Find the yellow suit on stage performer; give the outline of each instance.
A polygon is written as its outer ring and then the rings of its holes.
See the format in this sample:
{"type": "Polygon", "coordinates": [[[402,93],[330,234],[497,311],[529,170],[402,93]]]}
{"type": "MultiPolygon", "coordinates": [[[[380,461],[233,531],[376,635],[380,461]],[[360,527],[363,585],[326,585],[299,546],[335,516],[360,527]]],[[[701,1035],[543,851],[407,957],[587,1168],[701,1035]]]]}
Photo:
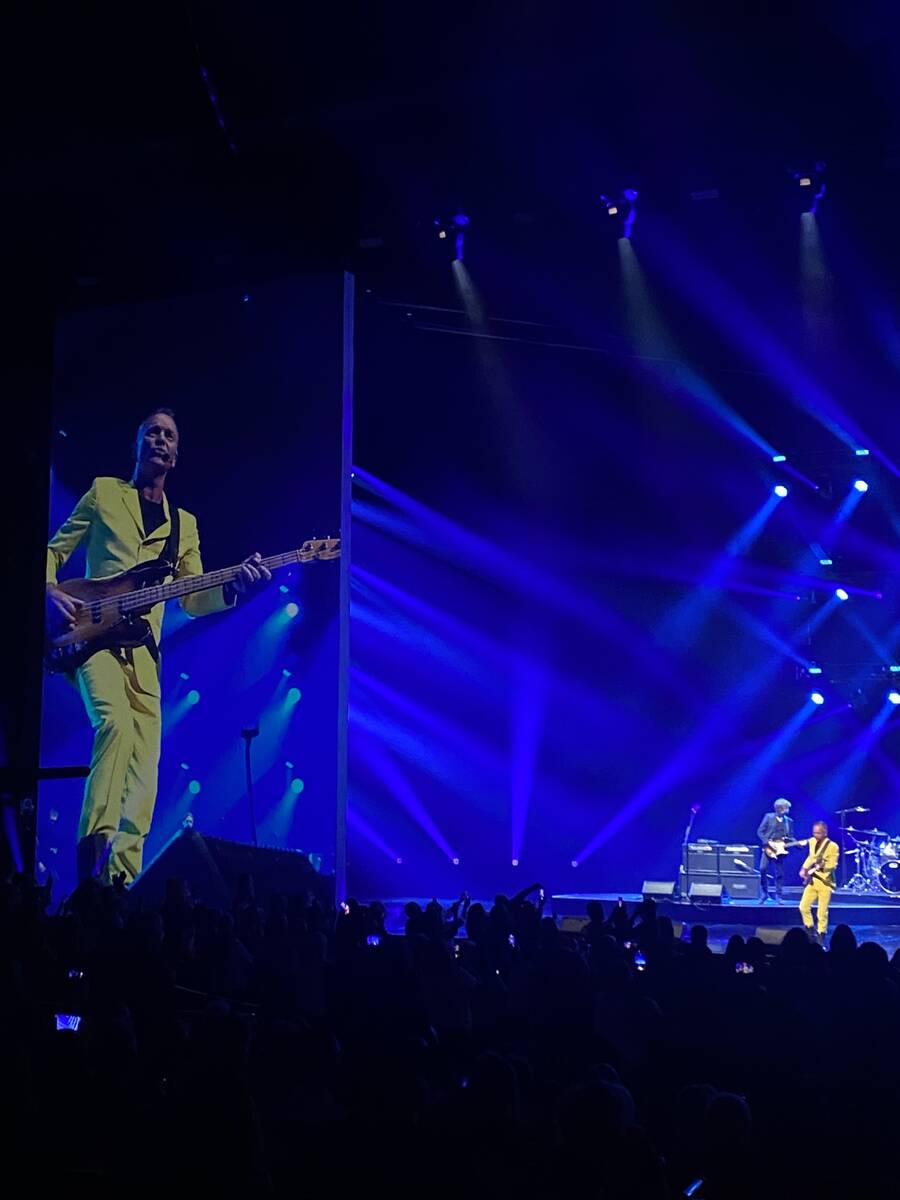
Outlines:
{"type": "MultiPolygon", "coordinates": [[[[159,661],[147,646],[96,652],[76,673],[76,681],[95,734],[79,827],[78,864],[80,878],[94,874],[109,883],[122,873],[129,884],[141,870],[144,843],[150,828],[156,797],[161,741],[161,702],[159,661]]],[[[112,576],[160,556],[171,532],[170,508],[163,490],[164,478],[177,459],[178,433],[172,414],[163,408],[149,415],[138,431],[136,476],[130,481],[109,477],[98,477],[48,544],[47,571],[48,612],[58,620],[70,620],[79,603],[56,589],[57,573],[85,538],[88,578],[112,576]]],[[[181,597],[185,612],[195,617],[227,609],[235,603],[235,594],[263,577],[255,556],[246,560],[243,576],[226,590],[221,587],[181,597]]],[[[203,573],[196,517],[179,508],[179,544],[176,550],[175,578],[203,573]]],[[[161,633],[164,605],[158,605],[147,615],[157,647],[161,633]]]]}
{"type": "Polygon", "coordinates": [[[827,931],[829,906],[835,885],[835,878],[839,855],[839,846],[829,839],[826,823],[820,821],[815,823],[812,830],[813,836],[808,839],[808,853],[800,872],[806,884],[802,894],[799,907],[804,926],[810,932],[814,928],[812,908],[817,906],[817,927],[819,938],[823,938],[827,931]]]}

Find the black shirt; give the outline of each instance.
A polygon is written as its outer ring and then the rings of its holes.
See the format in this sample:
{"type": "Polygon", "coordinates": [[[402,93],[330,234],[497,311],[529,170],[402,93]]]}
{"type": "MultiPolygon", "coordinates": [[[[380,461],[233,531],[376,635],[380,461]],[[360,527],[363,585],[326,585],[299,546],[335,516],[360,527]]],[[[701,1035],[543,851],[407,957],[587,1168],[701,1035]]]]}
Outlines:
{"type": "Polygon", "coordinates": [[[146,499],[141,493],[140,503],[145,536],[149,537],[152,533],[164,523],[165,519],[164,510],[162,502],[156,502],[146,499]]]}

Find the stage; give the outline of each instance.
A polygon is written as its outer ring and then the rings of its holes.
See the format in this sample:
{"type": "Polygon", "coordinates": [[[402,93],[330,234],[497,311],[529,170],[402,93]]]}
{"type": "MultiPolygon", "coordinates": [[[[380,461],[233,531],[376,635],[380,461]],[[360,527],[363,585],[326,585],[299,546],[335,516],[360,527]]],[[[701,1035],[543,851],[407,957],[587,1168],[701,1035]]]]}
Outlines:
{"type": "MultiPolygon", "coordinates": [[[[666,899],[656,901],[658,914],[685,923],[727,927],[769,927],[788,928],[799,924],[798,906],[801,888],[785,887],[785,899],[781,904],[765,903],[759,900],[727,900],[723,902],[712,902],[666,899]]],[[[861,895],[838,888],[830,905],[830,929],[843,922],[855,929],[900,927],[900,900],[886,895],[861,895]]],[[[599,900],[607,910],[621,898],[630,906],[640,903],[642,896],[636,893],[558,893],[551,896],[548,911],[558,919],[568,916],[584,916],[589,901],[599,900]]]]}

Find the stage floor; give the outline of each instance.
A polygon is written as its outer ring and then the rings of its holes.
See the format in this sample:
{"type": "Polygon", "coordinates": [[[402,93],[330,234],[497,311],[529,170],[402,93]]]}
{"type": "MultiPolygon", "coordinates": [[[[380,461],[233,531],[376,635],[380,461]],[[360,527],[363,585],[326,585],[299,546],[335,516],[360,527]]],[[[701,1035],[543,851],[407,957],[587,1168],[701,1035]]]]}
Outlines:
{"type": "MultiPolygon", "coordinates": [[[[657,905],[658,914],[691,923],[728,926],[741,926],[790,927],[799,923],[798,906],[801,892],[800,888],[785,888],[785,900],[781,904],[767,903],[756,900],[728,900],[720,903],[682,900],[658,900],[657,905]]],[[[900,926],[900,900],[888,896],[870,895],[862,896],[838,888],[832,899],[830,910],[830,927],[842,922],[852,926],[900,926]]],[[[601,893],[558,893],[550,897],[550,910],[555,917],[583,915],[590,900],[600,900],[606,909],[621,898],[630,906],[641,902],[641,894],[601,893]]]]}

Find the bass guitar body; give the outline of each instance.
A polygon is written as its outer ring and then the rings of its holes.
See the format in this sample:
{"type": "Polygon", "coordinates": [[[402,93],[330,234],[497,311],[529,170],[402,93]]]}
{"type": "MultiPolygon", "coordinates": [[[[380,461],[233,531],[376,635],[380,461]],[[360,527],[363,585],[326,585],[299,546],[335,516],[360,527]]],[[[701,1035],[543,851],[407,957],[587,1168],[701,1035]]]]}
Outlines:
{"type": "Polygon", "coordinates": [[[139,591],[158,584],[172,571],[171,565],[157,561],[141,564],[122,574],[101,579],[73,579],[57,585],[61,591],[81,602],[74,628],[67,626],[48,631],[45,648],[45,666],[53,673],[70,673],[75,671],[95,653],[103,649],[140,646],[152,642],[152,631],[143,616],[158,601],[152,600],[143,610],[139,604],[139,591]]]}

